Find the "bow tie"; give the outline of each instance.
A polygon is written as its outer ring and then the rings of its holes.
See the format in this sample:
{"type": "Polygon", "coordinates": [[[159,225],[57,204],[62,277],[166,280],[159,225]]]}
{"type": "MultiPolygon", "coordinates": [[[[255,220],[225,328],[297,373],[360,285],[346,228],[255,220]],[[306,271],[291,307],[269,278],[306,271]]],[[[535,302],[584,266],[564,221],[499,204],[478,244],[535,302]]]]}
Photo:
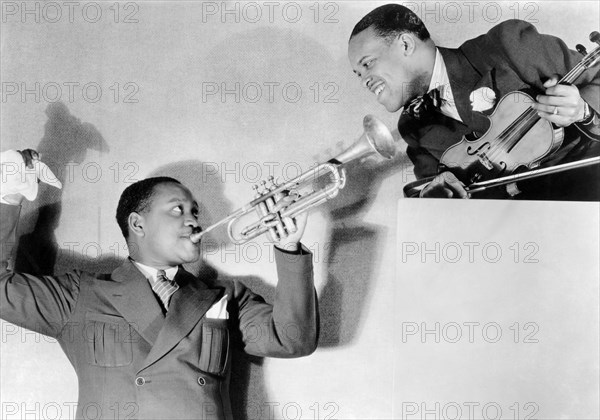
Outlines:
{"type": "Polygon", "coordinates": [[[403,113],[409,115],[418,120],[424,120],[431,116],[435,110],[439,111],[442,104],[441,92],[438,87],[421,96],[419,96],[412,100],[404,109],[403,113]]]}

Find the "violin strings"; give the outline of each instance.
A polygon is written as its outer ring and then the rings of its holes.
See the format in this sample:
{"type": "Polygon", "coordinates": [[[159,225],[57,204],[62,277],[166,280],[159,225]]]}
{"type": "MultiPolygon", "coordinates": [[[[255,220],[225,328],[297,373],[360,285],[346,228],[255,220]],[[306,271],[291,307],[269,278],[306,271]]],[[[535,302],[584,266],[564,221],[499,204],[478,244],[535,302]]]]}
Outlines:
{"type": "Polygon", "coordinates": [[[517,136],[522,132],[521,126],[525,126],[526,129],[532,119],[531,117],[536,115],[531,107],[524,112],[516,119],[503,131],[498,136],[500,140],[496,145],[490,148],[490,159],[493,159],[506,149],[510,150],[518,140],[517,136]]]}
{"type": "MultiPolygon", "coordinates": [[[[520,115],[498,135],[498,140],[495,145],[491,146],[488,152],[488,158],[493,162],[496,157],[502,152],[509,153],[522,138],[526,132],[532,128],[536,124],[540,117],[534,109],[530,107],[520,115]]],[[[579,77],[587,67],[585,63],[595,60],[600,53],[600,47],[596,49],[573,67],[564,77],[560,79],[558,83],[571,83],[579,77]]]]}

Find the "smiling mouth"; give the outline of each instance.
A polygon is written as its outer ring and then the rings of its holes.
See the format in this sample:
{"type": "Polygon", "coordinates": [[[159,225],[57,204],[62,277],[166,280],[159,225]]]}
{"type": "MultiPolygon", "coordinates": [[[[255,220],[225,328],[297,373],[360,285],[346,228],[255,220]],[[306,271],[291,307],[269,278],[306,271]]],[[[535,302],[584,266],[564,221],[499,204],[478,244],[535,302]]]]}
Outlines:
{"type": "Polygon", "coordinates": [[[372,87],[371,91],[378,97],[380,96],[383,91],[384,91],[386,86],[384,82],[380,82],[372,87]]]}

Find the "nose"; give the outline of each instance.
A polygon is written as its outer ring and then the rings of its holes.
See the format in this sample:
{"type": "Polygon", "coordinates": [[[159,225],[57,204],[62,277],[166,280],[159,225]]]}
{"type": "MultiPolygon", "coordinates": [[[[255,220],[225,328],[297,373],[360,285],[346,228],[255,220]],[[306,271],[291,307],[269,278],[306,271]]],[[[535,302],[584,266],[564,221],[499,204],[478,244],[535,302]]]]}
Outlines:
{"type": "Polygon", "coordinates": [[[200,228],[199,224],[195,217],[191,214],[189,214],[185,221],[185,225],[187,226],[191,226],[193,229],[193,231],[200,228]]]}

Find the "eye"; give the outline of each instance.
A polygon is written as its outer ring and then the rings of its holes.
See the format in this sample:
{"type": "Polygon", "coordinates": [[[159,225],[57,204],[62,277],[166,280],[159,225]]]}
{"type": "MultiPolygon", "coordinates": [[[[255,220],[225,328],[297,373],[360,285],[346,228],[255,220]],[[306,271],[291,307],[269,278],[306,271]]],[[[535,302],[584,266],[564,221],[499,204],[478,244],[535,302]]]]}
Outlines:
{"type": "Polygon", "coordinates": [[[372,59],[365,61],[363,64],[363,66],[367,69],[371,68],[373,63],[375,60],[376,59],[372,59]]]}
{"type": "Polygon", "coordinates": [[[181,215],[183,213],[183,209],[181,205],[174,207],[172,210],[172,212],[178,215],[181,215]]]}

